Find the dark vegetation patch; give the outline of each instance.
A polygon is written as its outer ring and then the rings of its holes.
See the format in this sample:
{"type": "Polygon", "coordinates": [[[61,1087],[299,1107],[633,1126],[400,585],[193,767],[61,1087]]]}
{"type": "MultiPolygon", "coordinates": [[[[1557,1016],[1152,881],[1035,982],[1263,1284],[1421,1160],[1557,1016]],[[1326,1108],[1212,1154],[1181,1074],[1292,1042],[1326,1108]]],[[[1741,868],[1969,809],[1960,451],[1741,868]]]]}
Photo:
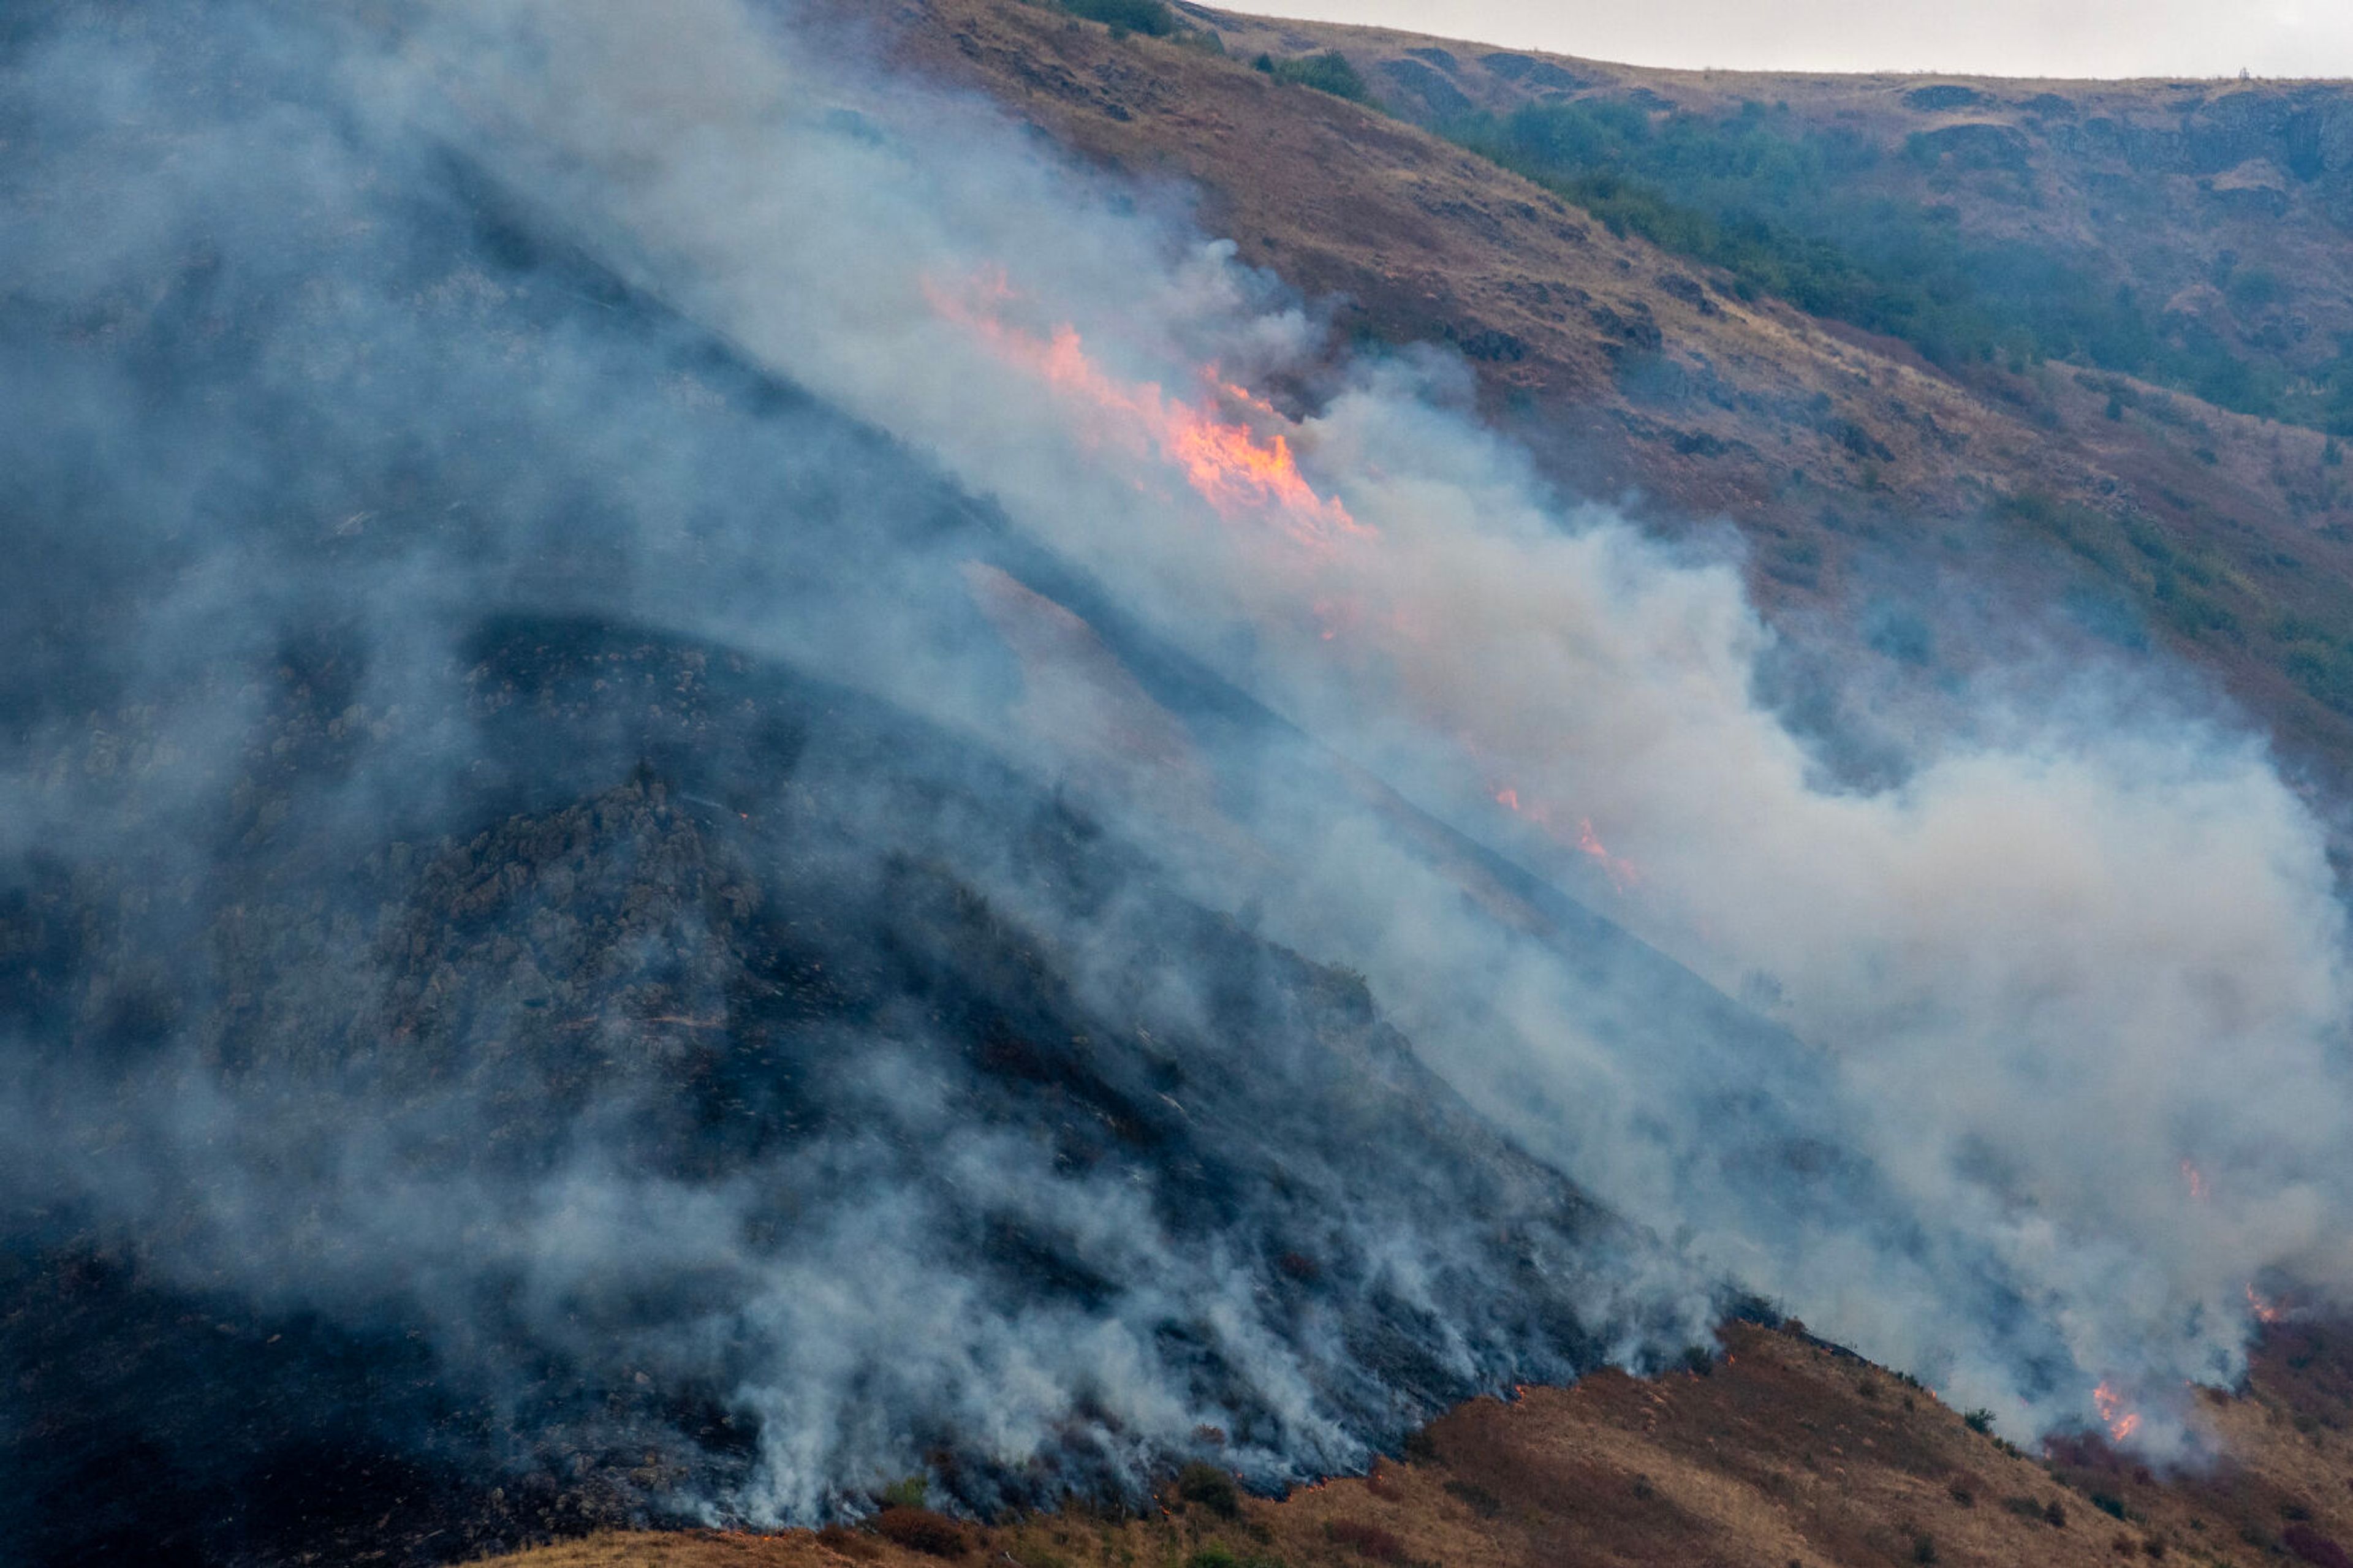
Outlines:
{"type": "Polygon", "coordinates": [[[896,1505],[880,1510],[870,1522],[875,1532],[896,1544],[932,1556],[953,1559],[965,1555],[971,1550],[971,1540],[964,1525],[947,1516],[924,1508],[896,1505]]]}
{"type": "Polygon", "coordinates": [[[2229,537],[2193,510],[2189,528],[2128,505],[2108,510],[2031,490],[2005,500],[1997,510],[2006,521],[2060,546],[2089,569],[2094,581],[2067,589],[2062,605],[2081,628],[2128,650],[2147,647],[2148,626],[2162,629],[2184,643],[2255,660],[2280,672],[2303,694],[2339,714],[2353,715],[2353,586],[2331,576],[2301,573],[2268,557],[2241,559],[2209,541],[2229,537]]]}
{"type": "Polygon", "coordinates": [[[1152,37],[1169,37],[1179,31],[1183,25],[1166,0],[1056,0],[1060,8],[1071,14],[1127,31],[1152,37]]]}
{"type": "Polygon", "coordinates": [[[1240,1490],[1232,1475],[1207,1462],[1197,1461],[1187,1464],[1180,1471],[1176,1483],[1178,1497],[1187,1503],[1200,1506],[1221,1517],[1233,1518],[1240,1513],[1240,1490]]]}
{"type": "Polygon", "coordinates": [[[1406,1548],[1401,1539],[1388,1530],[1363,1521],[1341,1519],[1327,1522],[1324,1532],[1331,1541],[1372,1562],[1400,1564],[1407,1560],[1406,1548]]]}
{"type": "Polygon", "coordinates": [[[1345,55],[1335,50],[1309,56],[1278,60],[1263,53],[1253,62],[1254,68],[1282,82],[1304,86],[1358,103],[1371,103],[1371,94],[1362,77],[1345,55]]]}
{"type": "MultiPolygon", "coordinates": [[[[2034,201],[2030,142],[2010,125],[1968,122],[1922,130],[1894,149],[1855,130],[1804,125],[1784,106],[1749,102],[1725,115],[1658,107],[1629,96],[1595,97],[1434,119],[1443,135],[1584,206],[1609,227],[1727,271],[1743,298],[1764,294],[1909,344],[1932,363],[1951,369],[1984,363],[2019,371],[2048,360],[2074,361],[2179,387],[2221,407],[2353,435],[2353,343],[2309,373],[2291,371],[2278,354],[2251,353],[2208,321],[2164,315],[2163,301],[2138,295],[2108,256],[2063,241],[1967,237],[1940,190],[1972,182],[1979,197],[2034,201]]],[[[2225,289],[2235,310],[2256,312],[2280,295],[2278,280],[2253,268],[2225,289]]],[[[1915,89],[1943,107],[1976,100],[1974,89],[1940,86],[1915,89]]]]}

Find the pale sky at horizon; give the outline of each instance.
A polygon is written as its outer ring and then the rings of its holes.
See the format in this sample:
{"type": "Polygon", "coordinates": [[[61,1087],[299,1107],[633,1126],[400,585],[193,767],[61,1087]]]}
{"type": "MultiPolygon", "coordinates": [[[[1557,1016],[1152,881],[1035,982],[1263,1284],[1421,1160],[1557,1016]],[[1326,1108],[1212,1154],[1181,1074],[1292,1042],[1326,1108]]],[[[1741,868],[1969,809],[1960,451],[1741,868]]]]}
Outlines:
{"type": "Polygon", "coordinates": [[[1221,0],[1235,11],[1385,26],[1633,65],[1797,71],[1920,70],[1956,74],[2060,77],[2227,76],[2245,68],[2261,77],[2353,77],[2353,0],[1987,0],[1941,5],[1896,0],[1653,0],[1636,5],[1535,0],[1221,0]]]}

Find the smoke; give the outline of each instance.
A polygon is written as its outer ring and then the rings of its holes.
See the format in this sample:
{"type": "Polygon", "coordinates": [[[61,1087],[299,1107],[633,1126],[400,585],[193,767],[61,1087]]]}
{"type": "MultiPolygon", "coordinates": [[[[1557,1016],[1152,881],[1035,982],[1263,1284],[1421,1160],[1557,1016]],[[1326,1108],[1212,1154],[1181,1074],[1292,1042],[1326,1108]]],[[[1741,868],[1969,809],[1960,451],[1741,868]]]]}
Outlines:
{"type": "MultiPolygon", "coordinates": [[[[498,167],[458,110],[500,100],[413,74],[447,58],[530,76],[525,39],[459,55],[428,20],[162,7],[61,15],[10,41],[11,209],[30,215],[7,261],[5,512],[28,572],[11,579],[0,915],[9,1345],[7,1482],[33,1561],[119,1552],[229,1562],[386,1547],[423,1560],[607,1519],[813,1520],[860,1509],[910,1475],[976,1509],[1083,1491],[1131,1499],[1176,1459],[1205,1456],[1265,1488],[1351,1467],[1469,1394],[1672,1355],[1704,1333],[1721,1290],[1484,1127],[1376,1014],[1358,977],[1312,963],[1198,901],[1021,737],[1127,712],[1170,758],[1267,720],[1244,696],[1134,633],[1113,654],[1100,589],[889,437],[759,366],[586,247],[562,184],[498,167]]],[[[1236,855],[1262,855],[1204,798],[1193,819],[1236,855]]],[[[837,115],[825,133],[863,150],[873,133],[837,115]]]]}
{"type": "Polygon", "coordinates": [[[1692,1040],[1637,1058],[1594,1020],[1644,1009],[1641,995],[1594,997],[1551,958],[1451,919],[1455,903],[1336,800],[1260,801],[1285,850],[1257,895],[1303,947],[1348,954],[1427,1053],[1525,1140],[1614,1203],[1831,1328],[2028,1428],[2089,1415],[2090,1384],[2117,1377],[2150,1393],[2238,1373],[2249,1283],[2272,1269],[2327,1290],[2342,1281],[2343,922],[2315,817],[2281,782],[2261,742],[2126,669],[2031,669],[1987,678],[1959,719],[1911,736],[1901,779],[1880,789],[1839,788],[1807,742],[1756,697],[1771,634],[1744,600],[1731,563],[1688,560],[1593,508],[1562,512],[1514,453],[1445,411],[1421,363],[1357,364],[1302,418],[1261,417],[1302,452],[1313,494],[1263,487],[1250,505],[1202,483],[1164,405],[1215,408],[1218,383],[1314,374],[1310,324],[1216,246],[1139,219],[959,105],[896,108],[797,79],[759,14],[714,4],[668,39],[683,78],[638,72],[629,21],[568,24],[550,47],[544,94],[502,93],[531,159],[571,172],[567,206],[645,279],[744,346],[923,447],[1104,583],[1161,633],[1440,816],[1508,846],[1724,988],[1762,997],[1806,1046],[1795,1064],[1745,1063],[1767,1093],[1868,1163],[1906,1217],[1901,1240],[1865,1217],[1758,1234],[1739,1176],[1694,1173],[1723,1140],[1705,1087],[1724,1068],[1692,1040]],[[879,136],[827,137],[810,117],[848,99],[879,136]],[[2023,1317],[2051,1337],[2030,1357],[2010,1338],[2023,1317]]]}
{"type": "Polygon", "coordinates": [[[25,561],[7,595],[8,1115],[19,1250],[95,1236],[172,1289],[359,1327],[417,1323],[475,1414],[401,1443],[523,1466],[609,1452],[625,1504],[765,1521],[821,1517],[913,1469],[981,1507],[1076,1484],[1126,1489],[1176,1454],[1208,1453],[1264,1485],[1356,1464],[1452,1397],[1674,1350],[1740,1285],[2026,1433],[2096,1419],[2095,1384],[2124,1390],[2159,1451],[2186,1442],[2179,1389],[2240,1373],[2252,1286],[2343,1290],[2343,926],[2318,828],[2253,738],[2168,698],[2148,671],[2027,666],[1886,727],[1893,782],[1853,786],[1759,694],[1776,648],[1725,549],[1661,544],[1603,509],[1567,505],[1460,410],[1459,370],[1430,355],[1341,361],[1306,309],[1190,229],[1176,195],[1138,195],[1060,162],[985,105],[881,75],[788,9],[507,0],[463,6],[63,10],[7,39],[5,201],[27,218],[0,260],[5,515],[25,561]]]}

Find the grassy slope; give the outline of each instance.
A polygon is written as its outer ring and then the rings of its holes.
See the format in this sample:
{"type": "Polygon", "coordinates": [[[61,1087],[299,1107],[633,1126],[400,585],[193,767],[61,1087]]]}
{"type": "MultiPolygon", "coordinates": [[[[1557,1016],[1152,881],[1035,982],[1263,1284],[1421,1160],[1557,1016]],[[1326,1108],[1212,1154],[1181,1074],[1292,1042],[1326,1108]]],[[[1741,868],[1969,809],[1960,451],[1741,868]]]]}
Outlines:
{"type": "Polygon", "coordinates": [[[1813,310],[1895,333],[1948,364],[1993,351],[2081,357],[2104,368],[2168,377],[2221,405],[2353,428],[2353,405],[2327,395],[2343,370],[2353,329],[2353,253],[2343,241],[2353,215],[2353,90],[2343,85],[2229,82],[2058,83],[1877,76],[1812,78],[1749,73],[1650,71],[1365,35],[1355,54],[1389,108],[1470,140],[1535,174],[1613,174],[1694,216],[1757,219],[1755,237],[1739,223],[1692,226],[1587,181],[1588,199],[1679,250],[1720,254],[1740,273],[1813,310]]]}
{"type": "MultiPolygon", "coordinates": [[[[1341,321],[1365,338],[1451,341],[1467,350],[1489,409],[1580,489],[1639,488],[1685,514],[1727,513],[1755,539],[1757,588],[1781,612],[1848,605],[1876,555],[1960,554],[1960,568],[2046,592],[2084,575],[2138,606],[2155,635],[2211,665],[2308,757],[2344,769],[2353,741],[2343,710],[2317,698],[2353,640],[2353,511],[2315,433],[2252,419],[2142,384],[2056,367],[1939,372],[1900,343],[1819,321],[1601,225],[1552,195],[1405,122],[1252,73],[1243,62],[1261,49],[1288,59],[1341,46],[1379,88],[1381,65],[1436,41],[1357,29],[1251,23],[1208,13],[1238,60],[1107,30],[1010,0],[927,0],[901,11],[905,58],[993,92],[1088,159],[1198,191],[1205,224],[1311,295],[1339,298],[1341,321]]],[[[2157,1478],[2093,1444],[2031,1458],[2008,1451],[1894,1376],[1794,1333],[1738,1327],[1715,1373],[1642,1384],[1615,1374],[1461,1409],[1433,1426],[1409,1460],[1221,1516],[1200,1504],[1131,1520],[1073,1512],[975,1529],[960,1561],[1048,1568],[1161,1568],[1217,1556],[1310,1568],[1400,1563],[1955,1563],[2329,1561],[2333,1542],[2353,1540],[2353,1342],[2310,1327],[2271,1330],[2248,1390],[2200,1406],[2228,1458],[2205,1471],[2157,1478]]],[[[607,1534],[497,1560],[521,1568],[938,1563],[868,1532],[607,1534]]],[[[1908,135],[1892,104],[1919,79],[1736,79],[1552,63],[1686,102],[1771,97],[1908,135]]],[[[2166,112],[2169,88],[2034,84],[2100,114],[2166,112]]],[[[1482,106],[1508,110],[1521,84],[1504,82],[1482,106]]]]}
{"type": "MultiPolygon", "coordinates": [[[[2273,726],[2291,752],[2337,778],[2353,777],[2353,486],[2316,430],[2238,415],[2147,384],[2052,362],[2012,374],[2000,361],[1940,371],[1902,342],[1810,316],[1767,295],[1742,300],[1732,278],[1607,227],[1551,193],[1404,121],[1250,70],[1248,59],[1343,47],[1375,89],[1398,94],[1386,67],[1442,49],[1484,108],[1506,109],[1542,86],[1496,77],[1476,47],[1355,27],[1261,23],[1193,8],[1227,37],[1228,58],[1106,28],[1017,0],[927,0],[898,10],[897,50],[909,63],[985,89],[1087,159],[1198,194],[1202,223],[1311,296],[1337,300],[1341,329],[1361,340],[1452,342],[1471,359],[1486,409],[1577,492],[1638,495],[1658,519],[1727,517],[1750,537],[1757,594],[1793,624],[1820,610],[1848,616],[1882,581],[1936,575],[2052,601],[2084,579],[2158,642],[2188,652],[2273,726]]],[[[1640,89],[1698,107],[1759,99],[1894,140],[1957,115],[1905,107],[1920,78],[1766,78],[1639,70],[1564,59],[1540,62],[1616,93],[1640,89]]],[[[2075,121],[2165,110],[2165,86],[2037,84],[2010,97],[2076,95],[2075,121]]],[[[2186,254],[2280,225],[2194,206],[2160,223],[2186,254]]],[[[2009,221],[1965,187],[1941,196],[1967,209],[1964,225],[2009,221]]],[[[2084,163],[2068,188],[2115,190],[2114,171],[2084,163]]],[[[1941,645],[1965,664],[1964,637],[1941,645]]]]}
{"type": "MultiPolygon", "coordinates": [[[[1413,1458],[1272,1501],[1244,1500],[1239,1518],[1176,1500],[1150,1517],[1041,1516],[970,1531],[960,1562],[1040,1568],[1177,1568],[1206,1550],[1293,1568],[1356,1568],[1382,1562],[1475,1568],[1582,1564],[1872,1565],[1915,1562],[1988,1565],[2113,1563],[2126,1557],[2211,1563],[2326,1561],[2323,1542],[2353,1541],[2347,1342],[2295,1326],[2275,1331],[2244,1396],[2205,1400],[2200,1417],[2227,1440],[2230,1460],[2205,1472],[2160,1479],[2096,1446],[2074,1447],[2038,1462],[1968,1429],[1956,1413],[1870,1364],[1795,1332],[1739,1326],[1728,1333],[1729,1359],[1704,1378],[1682,1372],[1651,1384],[1607,1373],[1569,1390],[1532,1390],[1514,1405],[1482,1400],[1445,1416],[1415,1442],[1413,1458]]],[[[610,1534],[494,1560],[515,1568],[871,1564],[876,1568],[939,1563],[862,1531],[823,1534],[610,1534]]]]}

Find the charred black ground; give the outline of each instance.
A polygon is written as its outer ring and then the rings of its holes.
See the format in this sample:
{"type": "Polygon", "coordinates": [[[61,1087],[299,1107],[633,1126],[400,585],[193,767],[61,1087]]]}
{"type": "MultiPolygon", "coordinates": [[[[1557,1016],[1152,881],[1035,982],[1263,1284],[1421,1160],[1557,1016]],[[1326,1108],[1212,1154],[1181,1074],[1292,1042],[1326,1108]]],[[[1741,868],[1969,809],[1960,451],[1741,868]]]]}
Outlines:
{"type": "MultiPolygon", "coordinates": [[[[0,1300],[0,1463],[12,1550],[29,1562],[273,1563],[319,1554],[440,1562],[588,1524],[807,1506],[751,1497],[798,1396],[790,1305],[837,1264],[850,1315],[932,1292],[952,1317],[1004,1325],[958,1403],[880,1357],[820,1370],[945,1497],[980,1510],[1077,1492],[1116,1498],[1196,1451],[1270,1481],[1352,1462],[1473,1392],[1576,1374],[1673,1328],[1617,1283],[1656,1251],[1479,1122],[1378,1016],[1365,986],[1181,896],[1145,850],[976,740],[696,626],[698,619],[820,642],[827,600],[903,597],[908,637],[1000,702],[1020,685],[956,573],[987,559],[1092,617],[1155,695],[1205,732],[1280,731],[1254,705],[1129,630],[1103,597],[881,437],[826,410],[602,271],[461,157],[376,143],[286,58],[238,59],[234,34],[171,6],[51,16],[191,90],[172,122],[61,131],[12,183],[36,206],[102,173],[144,194],[158,230],[86,280],[29,271],[0,297],[12,428],[0,506],[13,552],[0,747],[25,823],[0,866],[0,1040],[16,1126],[0,1300]],[[1085,1397],[1018,1463],[975,1436],[998,1357],[1109,1322],[1139,1335],[1155,1394],[1218,1419],[1149,1432],[1085,1397]],[[328,195],[254,190],[252,209],[139,180],[156,144],[200,162],[292,124],[328,195]],[[667,480],[635,483],[606,445],[642,420],[666,443],[667,480]],[[683,378],[707,395],[685,418],[659,392],[683,378]]],[[[821,1500],[892,1479],[849,1449],[808,1460],[821,1500]]],[[[6,43],[18,70],[56,39],[32,26],[6,43]]]]}

